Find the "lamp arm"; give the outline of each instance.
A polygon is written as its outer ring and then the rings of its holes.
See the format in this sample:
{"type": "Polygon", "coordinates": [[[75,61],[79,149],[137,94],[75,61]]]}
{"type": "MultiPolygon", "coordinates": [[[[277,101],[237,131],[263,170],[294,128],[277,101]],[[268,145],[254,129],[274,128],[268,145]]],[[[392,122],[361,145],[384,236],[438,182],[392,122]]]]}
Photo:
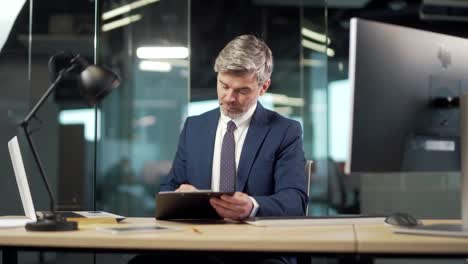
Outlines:
{"type": "Polygon", "coordinates": [[[44,168],[37,152],[31,137],[29,130],[29,123],[39,109],[47,99],[54,91],[56,88],[58,83],[63,79],[63,75],[68,69],[61,72],[56,79],[28,114],[25,119],[20,123],[25,133],[29,146],[31,150],[36,164],[39,170],[39,172],[46,187],[49,196],[50,204],[50,208],[51,212],[55,212],[55,200],[51,190],[49,182],[48,182],[44,168]]]}
{"type": "Polygon", "coordinates": [[[29,129],[29,124],[27,123],[23,123],[22,126],[24,130],[28,143],[33,155],[35,161],[38,168],[43,181],[44,181],[49,197],[50,207],[51,212],[55,212],[55,200],[51,190],[50,185],[48,181],[41,161],[35,147],[29,132],[28,127],[29,129]]]}
{"type": "Polygon", "coordinates": [[[50,95],[56,88],[57,84],[63,79],[63,72],[61,72],[54,82],[51,85],[48,89],[28,114],[21,124],[23,127],[28,125],[28,124],[30,120],[36,113],[42,105],[50,95]]]}

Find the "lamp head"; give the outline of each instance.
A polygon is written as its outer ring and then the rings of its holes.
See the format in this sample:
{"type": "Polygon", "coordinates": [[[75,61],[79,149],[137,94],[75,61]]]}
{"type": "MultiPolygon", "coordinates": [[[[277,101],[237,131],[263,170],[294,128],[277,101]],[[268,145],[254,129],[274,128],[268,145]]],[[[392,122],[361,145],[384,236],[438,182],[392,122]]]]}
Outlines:
{"type": "Polygon", "coordinates": [[[111,93],[111,91],[119,86],[120,80],[118,76],[113,72],[105,68],[94,65],[89,65],[79,74],[79,81],[80,91],[85,98],[88,102],[93,105],[101,100],[111,93]]]}
{"type": "Polygon", "coordinates": [[[91,106],[93,106],[109,94],[114,89],[118,87],[120,83],[120,78],[112,71],[106,68],[100,66],[89,64],[84,58],[79,55],[74,56],[69,53],[60,53],[51,57],[49,64],[50,76],[53,82],[61,73],[67,81],[71,79],[77,84],[80,93],[91,106]]]}

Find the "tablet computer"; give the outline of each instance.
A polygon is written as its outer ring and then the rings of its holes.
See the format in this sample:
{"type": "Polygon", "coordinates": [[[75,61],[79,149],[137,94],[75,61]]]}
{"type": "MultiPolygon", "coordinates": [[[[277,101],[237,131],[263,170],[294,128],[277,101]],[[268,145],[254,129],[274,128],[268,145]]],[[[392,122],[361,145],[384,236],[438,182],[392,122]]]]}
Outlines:
{"type": "Polygon", "coordinates": [[[224,194],[229,195],[233,195],[233,192],[223,192],[201,191],[195,191],[193,192],[161,192],[156,195],[156,219],[163,220],[174,220],[181,219],[179,220],[217,219],[221,219],[221,218],[214,209],[209,202],[210,197],[219,197],[224,194]]]}

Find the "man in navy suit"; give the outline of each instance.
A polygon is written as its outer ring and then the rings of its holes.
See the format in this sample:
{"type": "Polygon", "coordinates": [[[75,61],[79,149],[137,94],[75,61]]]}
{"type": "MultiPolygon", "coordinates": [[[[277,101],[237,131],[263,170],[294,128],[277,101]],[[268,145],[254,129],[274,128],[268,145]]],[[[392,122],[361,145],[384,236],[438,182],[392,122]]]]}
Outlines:
{"type": "MultiPolygon", "coordinates": [[[[178,147],[172,168],[165,182],[161,186],[161,191],[193,191],[197,189],[210,189],[214,191],[235,191],[234,195],[223,195],[219,198],[211,198],[210,203],[221,217],[234,220],[239,220],[255,216],[299,216],[304,215],[307,201],[304,154],[302,144],[302,130],[300,124],[264,108],[258,100],[270,87],[273,64],[272,52],[263,41],[251,35],[242,35],[231,41],[218,55],[214,68],[217,73],[217,92],[220,107],[198,116],[188,118],[181,133],[178,147]]],[[[295,257],[285,258],[254,254],[232,254],[225,256],[210,256],[197,259],[193,256],[183,257],[168,257],[171,263],[177,262],[240,263],[296,263],[295,257]]],[[[159,261],[164,261],[159,255],[159,261]]]]}
{"type": "Polygon", "coordinates": [[[251,35],[242,35],[231,41],[219,54],[213,67],[217,75],[217,93],[220,107],[198,116],[188,118],[181,133],[176,156],[166,182],[161,185],[161,191],[192,191],[198,189],[210,189],[218,192],[222,183],[226,165],[222,162],[224,138],[226,136],[228,123],[232,121],[235,125],[232,133],[233,141],[230,148],[234,150],[232,154],[235,183],[233,183],[234,195],[224,195],[219,198],[211,198],[210,203],[222,218],[240,220],[254,216],[297,216],[304,215],[307,201],[304,154],[302,144],[302,130],[300,124],[264,108],[257,99],[264,94],[270,86],[273,60],[271,51],[263,41],[251,35]]]}

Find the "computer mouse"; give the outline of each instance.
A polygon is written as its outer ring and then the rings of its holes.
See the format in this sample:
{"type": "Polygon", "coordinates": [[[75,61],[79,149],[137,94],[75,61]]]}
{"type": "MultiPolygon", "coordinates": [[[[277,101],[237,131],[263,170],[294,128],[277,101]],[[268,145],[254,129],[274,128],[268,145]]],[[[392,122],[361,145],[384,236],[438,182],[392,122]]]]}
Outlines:
{"type": "Polygon", "coordinates": [[[385,223],[395,226],[408,227],[414,227],[420,224],[420,221],[408,214],[399,212],[400,213],[394,213],[389,216],[385,218],[385,223]]]}

